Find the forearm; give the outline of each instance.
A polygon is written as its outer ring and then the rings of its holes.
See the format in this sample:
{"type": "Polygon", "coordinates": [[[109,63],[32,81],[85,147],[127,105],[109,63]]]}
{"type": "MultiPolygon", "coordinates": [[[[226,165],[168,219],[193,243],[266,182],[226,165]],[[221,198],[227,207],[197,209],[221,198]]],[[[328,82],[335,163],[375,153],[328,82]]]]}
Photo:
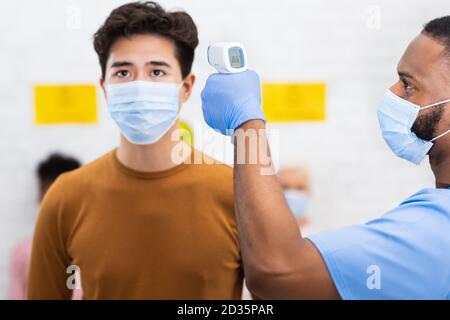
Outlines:
{"type": "Polygon", "coordinates": [[[235,157],[234,178],[235,202],[242,254],[245,262],[247,276],[251,278],[254,274],[288,274],[297,269],[298,257],[301,253],[305,244],[295,220],[287,205],[280,185],[275,174],[269,174],[272,164],[271,157],[267,142],[267,138],[263,121],[250,121],[241,126],[242,131],[235,134],[235,157]],[[257,132],[258,143],[250,144],[248,138],[244,147],[242,144],[243,140],[236,137],[245,133],[249,134],[252,130],[257,132]],[[249,159],[257,159],[256,163],[249,164],[249,159]],[[241,153],[245,153],[245,160],[242,164],[243,157],[241,153]]]}
{"type": "Polygon", "coordinates": [[[206,122],[213,128],[224,134],[230,129],[235,129],[234,140],[235,151],[234,172],[234,190],[235,208],[246,281],[250,290],[259,297],[272,299],[281,298],[337,298],[338,296],[320,254],[311,242],[303,238],[295,220],[289,209],[283,193],[272,168],[272,162],[265,132],[264,117],[261,108],[261,97],[259,77],[253,70],[229,75],[213,74],[208,79],[202,94],[202,108],[206,122]]]}

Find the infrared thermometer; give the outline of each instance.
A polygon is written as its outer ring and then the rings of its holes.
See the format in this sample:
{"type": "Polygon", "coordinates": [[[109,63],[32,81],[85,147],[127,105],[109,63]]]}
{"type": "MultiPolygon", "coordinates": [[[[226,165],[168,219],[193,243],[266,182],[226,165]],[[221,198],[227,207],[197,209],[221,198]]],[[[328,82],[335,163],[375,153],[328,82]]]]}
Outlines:
{"type": "Polygon", "coordinates": [[[220,73],[235,73],[242,72],[247,70],[247,58],[245,49],[242,44],[235,42],[222,42],[211,44],[208,48],[207,53],[208,59],[208,63],[213,67],[220,73]]]}

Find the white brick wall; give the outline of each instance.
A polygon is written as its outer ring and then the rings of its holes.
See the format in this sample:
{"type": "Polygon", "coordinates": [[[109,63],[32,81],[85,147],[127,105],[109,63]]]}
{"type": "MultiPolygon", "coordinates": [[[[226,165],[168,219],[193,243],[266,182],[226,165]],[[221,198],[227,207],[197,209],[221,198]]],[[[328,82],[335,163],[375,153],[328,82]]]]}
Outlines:
{"type": "MultiPolygon", "coordinates": [[[[302,123],[270,126],[280,129],[280,161],[282,165],[304,163],[311,169],[315,198],[310,210],[316,221],[330,227],[365,221],[384,213],[405,197],[423,187],[433,185],[433,178],[426,162],[418,168],[394,157],[384,144],[379,132],[376,116],[377,103],[384,91],[396,78],[396,64],[407,44],[420,30],[423,23],[435,17],[450,14],[450,3],[446,0],[421,1],[417,0],[378,1],[356,0],[250,1],[187,0],[183,1],[161,1],[168,8],[184,8],[193,16],[199,28],[200,42],[193,68],[199,79],[192,98],[181,114],[190,121],[202,121],[199,95],[207,76],[213,70],[207,65],[205,51],[210,42],[235,40],[244,43],[248,51],[250,67],[258,71],[264,81],[326,81],[328,85],[328,121],[324,123],[302,123]],[[379,29],[372,29],[367,26],[371,5],[381,10],[381,24],[379,29]]],[[[0,29],[2,72],[0,79],[0,138],[0,298],[7,298],[9,258],[11,249],[18,240],[31,233],[37,207],[36,203],[37,193],[34,172],[36,164],[50,152],[56,150],[78,156],[84,163],[93,160],[117,144],[118,132],[109,117],[100,91],[100,122],[93,126],[61,126],[33,127],[33,108],[32,85],[38,83],[63,83],[98,82],[99,68],[92,44],[92,35],[110,11],[123,1],[57,0],[0,1],[0,29]],[[80,11],[79,29],[71,18],[72,8],[80,11]]],[[[228,161],[232,158],[227,147],[228,155],[221,157],[228,161]]]]}

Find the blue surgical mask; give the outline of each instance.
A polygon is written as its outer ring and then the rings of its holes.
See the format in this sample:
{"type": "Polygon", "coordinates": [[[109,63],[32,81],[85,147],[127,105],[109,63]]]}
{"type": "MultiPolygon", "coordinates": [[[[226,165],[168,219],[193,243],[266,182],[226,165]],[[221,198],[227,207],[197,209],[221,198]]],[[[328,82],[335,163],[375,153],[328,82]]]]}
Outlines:
{"type": "Polygon", "coordinates": [[[285,197],[287,201],[289,207],[292,212],[296,218],[298,218],[304,215],[307,207],[309,203],[309,196],[304,192],[300,190],[292,189],[286,189],[284,192],[285,197]]]}
{"type": "Polygon", "coordinates": [[[134,144],[151,144],[156,142],[175,124],[178,114],[180,85],[176,83],[169,83],[145,81],[133,81],[129,82],[107,85],[106,89],[107,95],[107,102],[110,115],[128,141],[134,144]]]}
{"type": "Polygon", "coordinates": [[[387,90],[378,108],[378,115],[379,123],[382,133],[384,139],[392,151],[399,157],[418,165],[425,157],[433,145],[434,141],[450,132],[449,130],[428,141],[419,138],[411,129],[418,116],[419,110],[430,108],[434,106],[440,105],[450,101],[450,99],[422,107],[408,101],[396,95],[392,91],[387,90]]]}

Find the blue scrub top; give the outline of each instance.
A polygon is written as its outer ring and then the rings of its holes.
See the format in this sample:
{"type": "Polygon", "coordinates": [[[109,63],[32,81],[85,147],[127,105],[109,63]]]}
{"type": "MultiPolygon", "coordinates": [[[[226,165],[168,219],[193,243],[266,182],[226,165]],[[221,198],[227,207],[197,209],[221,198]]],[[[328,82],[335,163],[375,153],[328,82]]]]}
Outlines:
{"type": "Polygon", "coordinates": [[[438,189],[426,188],[408,198],[397,207],[381,217],[362,225],[356,225],[321,233],[308,237],[316,247],[322,256],[334,283],[342,299],[450,299],[450,189],[438,189]]]}

